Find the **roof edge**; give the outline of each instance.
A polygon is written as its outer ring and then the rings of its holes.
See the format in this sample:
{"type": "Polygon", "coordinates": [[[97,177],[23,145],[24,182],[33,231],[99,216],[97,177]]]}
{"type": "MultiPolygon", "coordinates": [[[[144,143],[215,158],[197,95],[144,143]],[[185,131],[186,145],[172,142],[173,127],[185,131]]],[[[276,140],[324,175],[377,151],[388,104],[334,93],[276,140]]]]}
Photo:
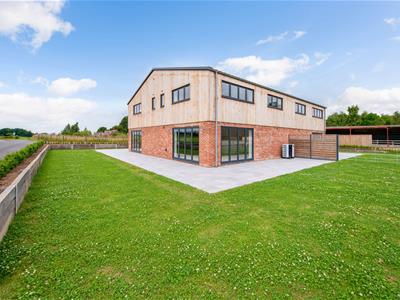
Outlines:
{"type": "Polygon", "coordinates": [[[151,70],[143,81],[128,102],[127,105],[129,105],[132,100],[144,84],[154,71],[180,71],[178,70],[187,71],[207,71],[216,72],[225,76],[250,84],[257,86],[261,88],[269,90],[273,92],[279,93],[286,96],[314,105],[321,107],[325,109],[328,107],[322,105],[293,95],[259,84],[245,79],[208,66],[203,66],[201,67],[162,67],[152,68],[151,70]]]}

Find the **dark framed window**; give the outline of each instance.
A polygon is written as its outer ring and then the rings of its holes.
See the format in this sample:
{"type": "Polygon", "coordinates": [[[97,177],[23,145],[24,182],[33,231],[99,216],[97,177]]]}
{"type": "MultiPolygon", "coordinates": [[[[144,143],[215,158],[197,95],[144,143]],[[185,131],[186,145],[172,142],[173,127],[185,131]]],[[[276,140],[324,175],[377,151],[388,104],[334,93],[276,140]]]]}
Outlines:
{"type": "Polygon", "coordinates": [[[268,95],[268,106],[269,108],[273,108],[282,110],[283,108],[283,98],[271,95],[268,95]]]}
{"type": "Polygon", "coordinates": [[[295,103],[295,113],[303,115],[306,115],[306,105],[301,104],[299,103],[295,103]]]}
{"type": "Polygon", "coordinates": [[[142,132],[139,130],[135,130],[131,131],[131,147],[132,151],[141,153],[140,152],[142,151],[142,132]]]}
{"type": "Polygon", "coordinates": [[[160,106],[161,108],[165,106],[165,96],[166,95],[162,94],[160,96],[160,106]]]}
{"type": "Polygon", "coordinates": [[[250,103],[254,103],[254,90],[241,86],[231,83],[224,81],[222,81],[222,86],[221,84],[222,92],[222,97],[234,100],[250,103]]]}
{"type": "Polygon", "coordinates": [[[176,159],[183,160],[195,163],[199,163],[199,127],[187,127],[183,128],[173,128],[173,158],[176,159]]]}
{"type": "Polygon", "coordinates": [[[323,117],[323,110],[317,108],[313,108],[313,117],[314,117],[322,119],[323,117]]]}
{"type": "Polygon", "coordinates": [[[154,96],[152,99],[152,110],[155,110],[156,108],[156,99],[154,96]]]}
{"type": "Polygon", "coordinates": [[[235,162],[240,161],[253,160],[254,152],[254,138],[253,140],[254,133],[252,128],[225,127],[221,127],[221,163],[235,162]]]}
{"type": "Polygon", "coordinates": [[[139,103],[133,106],[133,113],[134,115],[142,113],[141,112],[141,103],[139,103]]]}
{"type": "Polygon", "coordinates": [[[172,104],[173,104],[185,101],[190,100],[190,84],[188,84],[184,86],[176,89],[172,91],[172,104]]]}

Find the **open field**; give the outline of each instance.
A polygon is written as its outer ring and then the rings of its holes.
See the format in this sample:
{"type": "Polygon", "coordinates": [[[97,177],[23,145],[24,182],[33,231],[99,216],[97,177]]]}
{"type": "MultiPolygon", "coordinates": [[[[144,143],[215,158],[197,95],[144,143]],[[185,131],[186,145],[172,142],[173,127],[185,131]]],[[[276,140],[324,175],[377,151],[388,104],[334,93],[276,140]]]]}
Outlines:
{"type": "Polygon", "coordinates": [[[191,298],[195,297],[214,298],[352,298],[356,297],[379,298],[398,298],[400,294],[400,164],[396,157],[389,154],[364,156],[329,164],[211,195],[113,159],[93,151],[60,151],[50,151],[6,237],[0,245],[0,299],[17,298],[191,298]]]}

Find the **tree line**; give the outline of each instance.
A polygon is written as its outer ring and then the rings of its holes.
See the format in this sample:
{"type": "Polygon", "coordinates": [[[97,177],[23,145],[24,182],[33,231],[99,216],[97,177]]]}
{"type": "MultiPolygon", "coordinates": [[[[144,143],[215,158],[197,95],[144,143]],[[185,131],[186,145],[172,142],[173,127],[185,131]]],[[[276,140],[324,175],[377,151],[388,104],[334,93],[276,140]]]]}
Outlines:
{"type": "MultiPolygon", "coordinates": [[[[66,135],[88,136],[92,135],[92,132],[86,128],[82,130],[80,130],[78,121],[74,124],[67,124],[63,130],[62,129],[61,134],[66,135]]],[[[112,127],[108,129],[107,128],[103,126],[98,128],[97,133],[106,132],[104,131],[111,130],[116,130],[118,133],[123,134],[127,134],[128,132],[128,116],[124,116],[121,120],[119,124],[112,127]]]]}
{"type": "Polygon", "coordinates": [[[0,129],[0,136],[9,136],[28,137],[32,137],[33,135],[33,133],[31,131],[20,128],[4,128],[0,129]]]}
{"type": "Polygon", "coordinates": [[[377,125],[400,125],[400,112],[396,111],[392,114],[378,114],[364,111],[360,114],[359,107],[356,105],[347,107],[347,112],[340,112],[332,114],[327,118],[326,123],[327,126],[342,126],[377,125]]]}

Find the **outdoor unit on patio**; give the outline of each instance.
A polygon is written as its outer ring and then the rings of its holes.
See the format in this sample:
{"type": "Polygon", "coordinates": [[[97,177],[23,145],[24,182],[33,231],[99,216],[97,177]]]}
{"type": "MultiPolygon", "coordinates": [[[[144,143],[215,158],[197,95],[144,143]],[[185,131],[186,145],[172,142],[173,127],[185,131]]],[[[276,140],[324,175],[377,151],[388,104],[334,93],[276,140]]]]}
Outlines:
{"type": "Polygon", "coordinates": [[[287,158],[287,159],[296,157],[295,156],[294,150],[294,144],[283,144],[282,147],[282,158],[287,158]]]}

